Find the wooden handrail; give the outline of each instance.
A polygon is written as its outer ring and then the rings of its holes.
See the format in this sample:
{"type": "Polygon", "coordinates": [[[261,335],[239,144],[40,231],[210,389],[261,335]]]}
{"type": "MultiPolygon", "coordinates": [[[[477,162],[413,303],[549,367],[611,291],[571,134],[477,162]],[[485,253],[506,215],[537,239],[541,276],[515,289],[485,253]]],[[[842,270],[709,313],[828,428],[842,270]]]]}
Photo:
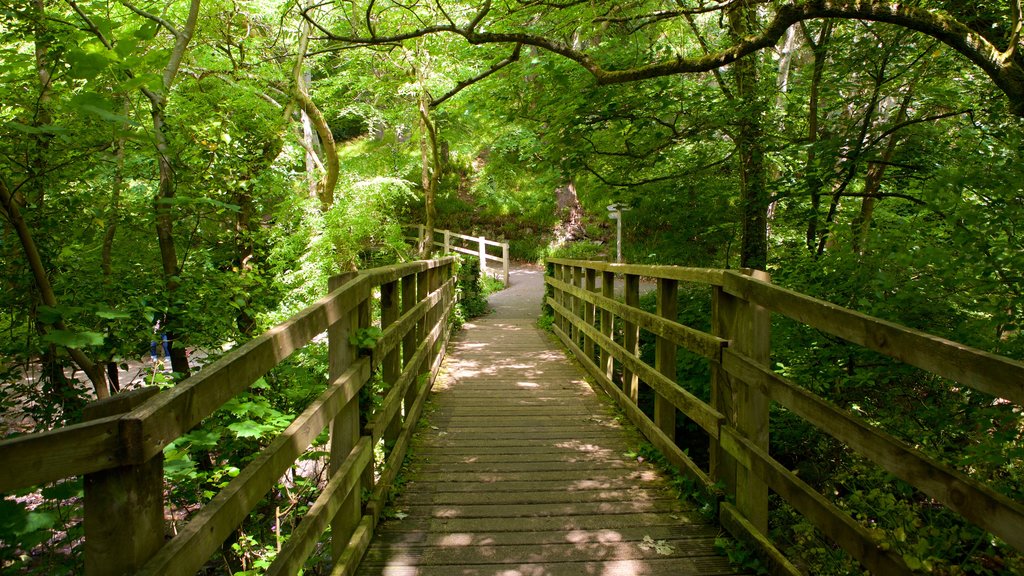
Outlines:
{"type": "Polygon", "coordinates": [[[737,503],[720,505],[720,521],[737,536],[762,544],[777,573],[798,573],[770,544],[766,536],[767,489],[773,490],[872,572],[883,574],[911,573],[901,556],[880,545],[867,530],[770,456],[767,444],[769,403],[775,402],[1020,551],[1024,551],[1024,504],[997,492],[976,479],[931,458],[902,441],[776,374],[768,365],[770,312],[779,314],[932,373],[1020,405],[1024,404],[1024,363],[996,355],[860,313],[770,284],[762,272],[614,264],[564,259],[548,259],[546,302],[554,314],[553,330],[603,388],[616,400],[652,443],[683,472],[705,484],[710,493],[721,484],[737,503]],[[708,286],[712,293],[711,335],[680,325],[668,300],[675,300],[675,284],[678,280],[708,286]],[[664,365],[678,346],[710,359],[712,376],[710,404],[698,399],[676,383],[664,365]],[[706,431],[712,451],[710,469],[702,470],[680,450],[668,425],[677,409],[706,431]],[[640,277],[658,280],[658,314],[638,310],[640,277]],[[652,367],[640,359],[636,336],[640,328],[655,335],[658,361],[652,367]],[[636,406],[638,380],[651,387],[656,398],[653,420],[636,406]],[[612,284],[617,273],[625,276],[625,303],[612,299],[612,284]],[[618,342],[613,331],[617,319],[622,323],[618,342]],[[616,378],[614,364],[621,366],[621,376],[616,378]]]}
{"type": "MultiPolygon", "coordinates": [[[[481,274],[487,274],[491,272],[487,262],[491,261],[500,263],[502,268],[502,279],[506,286],[510,286],[510,248],[508,243],[489,240],[483,236],[473,236],[461,234],[445,229],[435,229],[433,233],[432,246],[442,248],[444,254],[457,253],[478,257],[481,274]],[[493,255],[488,252],[488,247],[500,247],[501,255],[493,255]],[[452,240],[463,240],[462,244],[452,240]]],[[[407,236],[406,240],[413,241],[418,245],[422,245],[426,233],[424,224],[408,226],[404,228],[416,230],[416,236],[407,236]]]]}
{"type": "Polygon", "coordinates": [[[85,474],[86,576],[113,574],[195,574],[328,424],[332,427],[330,481],[268,573],[296,575],[330,523],[334,558],[350,563],[335,569],[351,570],[360,559],[404,456],[427,392],[439,366],[448,336],[448,314],[455,301],[454,256],[369,270],[332,279],[330,293],[290,319],[232,351],[171,389],[107,401],[89,412],[94,419],[77,425],[0,442],[0,492],[85,474]],[[326,390],[186,524],[173,539],[164,543],[160,527],[163,511],[162,450],[323,331],[327,331],[330,377],[326,390]],[[382,324],[383,336],[368,355],[360,356],[348,340],[350,332],[370,326],[370,311],[376,289],[391,300],[380,305],[392,312],[382,324]],[[359,393],[378,366],[391,361],[404,368],[384,372],[389,390],[383,408],[360,416],[359,393]],[[386,430],[396,431],[382,468],[374,471],[373,450],[386,430]],[[360,495],[364,489],[373,493],[370,503],[362,507],[360,495]],[[358,425],[362,418],[372,423],[365,432],[358,425]],[[123,525],[129,532],[109,529],[123,525]]]}

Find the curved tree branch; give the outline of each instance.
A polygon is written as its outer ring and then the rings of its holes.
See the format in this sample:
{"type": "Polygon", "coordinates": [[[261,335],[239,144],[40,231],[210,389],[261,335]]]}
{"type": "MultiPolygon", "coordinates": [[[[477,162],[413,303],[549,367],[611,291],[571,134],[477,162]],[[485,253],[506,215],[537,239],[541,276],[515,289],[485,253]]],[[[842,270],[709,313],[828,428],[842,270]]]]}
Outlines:
{"type": "Polygon", "coordinates": [[[516,44],[512,54],[508,57],[493,65],[489,69],[474,77],[458,82],[454,88],[445,94],[438,98],[433,99],[428,103],[431,109],[436,108],[449,99],[468,87],[490,76],[505,67],[515,62],[520,58],[521,44],[516,44]]]}
{"type": "Polygon", "coordinates": [[[962,55],[984,72],[1009,99],[1012,113],[1024,117],[1024,67],[1013,58],[1014,49],[1002,51],[986,38],[956,19],[923,9],[892,1],[840,0],[805,0],[788,2],[779,6],[771,20],[766,23],[758,34],[744,38],[727,48],[698,57],[686,58],[677,56],[635,67],[620,69],[607,69],[587,52],[559,40],[527,32],[481,32],[477,29],[481,19],[480,12],[468,27],[460,27],[450,23],[423,26],[417,29],[397,32],[389,36],[360,37],[334,33],[312,19],[307,8],[301,14],[324,35],[323,40],[362,45],[400,42],[430,34],[445,33],[459,35],[472,44],[501,43],[520,44],[540,48],[573,61],[588,71],[599,84],[616,84],[676,74],[708,72],[730,64],[751,53],[774,46],[791,26],[807,20],[830,18],[874,21],[888,23],[922,33],[938,40],[962,55]]]}

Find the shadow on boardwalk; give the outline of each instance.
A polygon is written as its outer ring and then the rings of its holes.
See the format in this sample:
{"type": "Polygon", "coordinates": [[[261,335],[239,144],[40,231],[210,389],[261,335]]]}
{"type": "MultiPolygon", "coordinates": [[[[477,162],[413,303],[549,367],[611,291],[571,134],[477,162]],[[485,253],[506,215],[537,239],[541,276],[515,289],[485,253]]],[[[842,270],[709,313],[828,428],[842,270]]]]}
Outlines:
{"type": "Polygon", "coordinates": [[[405,488],[394,507],[393,519],[383,523],[359,570],[364,575],[568,575],[737,574],[725,559],[715,554],[714,541],[721,530],[678,502],[665,479],[649,465],[625,455],[641,442],[634,431],[621,425],[550,338],[534,326],[543,293],[542,269],[520,268],[512,272],[512,288],[492,296],[493,313],[466,325],[450,346],[443,373],[435,385],[424,427],[415,440],[405,488]]]}

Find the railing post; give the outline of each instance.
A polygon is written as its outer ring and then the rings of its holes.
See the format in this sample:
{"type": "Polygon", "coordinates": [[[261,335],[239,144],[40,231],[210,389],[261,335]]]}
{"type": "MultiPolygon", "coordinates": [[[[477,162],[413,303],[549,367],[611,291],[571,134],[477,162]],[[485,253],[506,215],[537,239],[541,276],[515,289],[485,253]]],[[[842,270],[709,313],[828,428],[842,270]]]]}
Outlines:
{"type": "MultiPolygon", "coordinates": [[[[402,303],[402,314],[407,313],[418,304],[417,291],[417,280],[418,274],[412,273],[403,277],[401,281],[402,303]]],[[[419,323],[413,329],[409,330],[402,340],[402,368],[405,369],[410,364],[418,346],[419,323]]],[[[409,414],[416,399],[417,381],[409,387],[404,400],[404,414],[409,414]]]]}
{"type": "MultiPolygon", "coordinates": [[[[426,299],[429,293],[429,270],[425,270],[417,273],[416,287],[416,299],[418,303],[426,299]]],[[[417,324],[416,329],[416,348],[423,342],[426,335],[429,331],[430,312],[428,311],[417,324]]],[[[429,358],[425,357],[421,365],[416,368],[417,375],[422,374],[429,365],[429,358]]]]}
{"type": "Polygon", "coordinates": [[[417,245],[420,251],[428,254],[432,248],[432,246],[427,246],[424,241],[425,235],[425,226],[422,224],[417,224],[417,245]]]}
{"type": "MultiPolygon", "coordinates": [[[[553,324],[564,332],[565,332],[564,323],[564,316],[557,310],[553,312],[553,324]]],[[[561,281],[564,277],[564,265],[555,263],[554,265],[552,277],[561,281]]],[[[556,303],[564,307],[564,293],[561,288],[555,288],[553,291],[553,297],[556,303]]]]}
{"type": "MultiPolygon", "coordinates": [[[[430,320],[427,326],[427,333],[435,328],[439,322],[444,322],[443,311],[443,301],[439,300],[435,305],[429,315],[430,320]]],[[[432,293],[438,290],[443,283],[442,278],[441,270],[435,267],[430,269],[428,273],[428,279],[429,291],[432,293]]],[[[444,344],[443,339],[440,335],[432,346],[429,356],[428,370],[432,370],[435,363],[441,352],[441,348],[444,344]]]]}
{"type": "MultiPolygon", "coordinates": [[[[674,280],[659,278],[657,282],[657,315],[662,318],[674,322],[678,321],[678,281],[674,280]]],[[[655,363],[656,370],[674,382],[676,378],[676,357],[677,351],[676,344],[670,340],[661,336],[656,336],[655,363]]],[[[654,421],[658,428],[674,441],[675,437],[676,417],[676,407],[659,394],[655,394],[654,421]]]]}
{"type": "MultiPolygon", "coordinates": [[[[770,354],[770,315],[767,310],[726,292],[722,287],[714,287],[712,302],[712,334],[728,340],[731,348],[759,363],[768,365],[770,354]]],[[[733,378],[723,370],[720,363],[712,362],[712,406],[727,417],[724,425],[731,426],[760,448],[768,452],[769,402],[766,396],[738,378],[733,378]]],[[[761,533],[767,533],[768,491],[767,484],[737,462],[718,445],[713,443],[711,447],[711,478],[724,482],[729,492],[735,494],[737,508],[761,533]]],[[[760,280],[769,281],[767,272],[752,270],[751,275],[760,280]]]]}
{"type": "MultiPolygon", "coordinates": [[[[584,269],[585,279],[585,289],[592,293],[596,292],[596,270],[589,268],[584,269]]],[[[589,302],[583,301],[584,309],[584,320],[588,326],[594,327],[595,323],[595,305],[589,302]]],[[[595,344],[593,338],[584,333],[584,345],[583,349],[586,356],[590,361],[594,361],[594,354],[595,344]]]]}
{"type": "MultiPolygon", "coordinates": [[[[579,336],[581,332],[577,327],[577,323],[581,321],[583,316],[580,309],[581,299],[570,295],[568,307],[571,313],[569,332],[570,340],[578,346],[581,345],[579,341],[579,336]]],[[[582,276],[582,269],[575,265],[571,267],[571,276],[569,282],[574,287],[582,287],[583,283],[582,276]]]]}
{"type": "MultiPolygon", "coordinates": [[[[624,347],[629,354],[639,358],[639,327],[632,322],[624,321],[624,347]]],[[[626,305],[635,308],[639,308],[639,276],[632,274],[625,274],[624,296],[626,305]]],[[[635,405],[638,401],[639,380],[637,375],[624,366],[622,380],[623,391],[635,405]]]]}
{"type": "Polygon", "coordinates": [[[451,252],[451,231],[447,229],[443,230],[444,238],[444,254],[446,255],[451,252]]]}
{"type": "MultiPolygon", "coordinates": [[[[329,474],[334,475],[358,441],[360,433],[360,418],[358,397],[351,400],[335,417],[331,424],[331,436],[329,474]]],[[[329,381],[333,381],[342,375],[356,357],[356,351],[349,341],[349,335],[359,328],[360,312],[360,307],[342,316],[328,328],[329,381]]],[[[361,492],[363,487],[357,484],[341,506],[331,523],[331,547],[333,560],[340,558],[361,518],[361,492]]],[[[350,272],[331,277],[328,283],[328,289],[332,292],[356,277],[356,273],[350,272]]]]}
{"type": "MultiPolygon", "coordinates": [[[[609,381],[613,381],[613,358],[605,347],[601,347],[600,356],[600,365],[609,381]]],[[[614,290],[615,274],[605,270],[602,274],[602,296],[610,299],[614,298],[614,290]]],[[[601,310],[601,333],[610,339],[613,339],[613,320],[612,313],[608,310],[601,310]]]]}
{"type": "Polygon", "coordinates": [[[486,261],[487,253],[486,249],[485,236],[480,236],[478,240],[479,244],[479,250],[478,248],[479,257],[479,261],[480,271],[481,277],[487,273],[487,265],[486,261]]]}
{"type": "MultiPolygon", "coordinates": [[[[399,287],[397,281],[381,285],[381,330],[385,329],[398,320],[399,316],[399,287]]],[[[394,385],[401,373],[401,365],[398,346],[391,350],[383,359],[382,372],[383,380],[389,387],[394,385]]],[[[386,441],[393,442],[399,435],[401,428],[401,416],[397,413],[395,418],[388,424],[383,436],[386,441]]]]}
{"type": "Polygon", "coordinates": [[[504,283],[506,287],[510,286],[510,268],[509,245],[508,243],[502,243],[502,259],[504,283]]]}
{"type": "MultiPolygon", "coordinates": [[[[84,547],[85,575],[91,576],[134,574],[164,545],[163,470],[163,453],[159,453],[143,464],[113,468],[84,475],[84,547]]],[[[148,387],[117,395],[92,403],[85,407],[82,418],[87,421],[128,412],[159,392],[157,387],[148,387]]]]}

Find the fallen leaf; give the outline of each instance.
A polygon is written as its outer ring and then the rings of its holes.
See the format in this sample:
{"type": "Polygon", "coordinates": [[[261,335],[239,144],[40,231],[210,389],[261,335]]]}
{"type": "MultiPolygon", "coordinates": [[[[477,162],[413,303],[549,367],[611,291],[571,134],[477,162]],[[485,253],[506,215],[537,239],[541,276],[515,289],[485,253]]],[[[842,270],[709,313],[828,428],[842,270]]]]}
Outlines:
{"type": "Polygon", "coordinates": [[[640,549],[645,551],[653,549],[660,555],[670,555],[674,553],[674,548],[664,540],[655,541],[651,536],[645,535],[642,541],[639,545],[640,549]]]}
{"type": "Polygon", "coordinates": [[[394,514],[394,518],[398,520],[403,520],[408,517],[408,514],[400,511],[394,514]]]}

